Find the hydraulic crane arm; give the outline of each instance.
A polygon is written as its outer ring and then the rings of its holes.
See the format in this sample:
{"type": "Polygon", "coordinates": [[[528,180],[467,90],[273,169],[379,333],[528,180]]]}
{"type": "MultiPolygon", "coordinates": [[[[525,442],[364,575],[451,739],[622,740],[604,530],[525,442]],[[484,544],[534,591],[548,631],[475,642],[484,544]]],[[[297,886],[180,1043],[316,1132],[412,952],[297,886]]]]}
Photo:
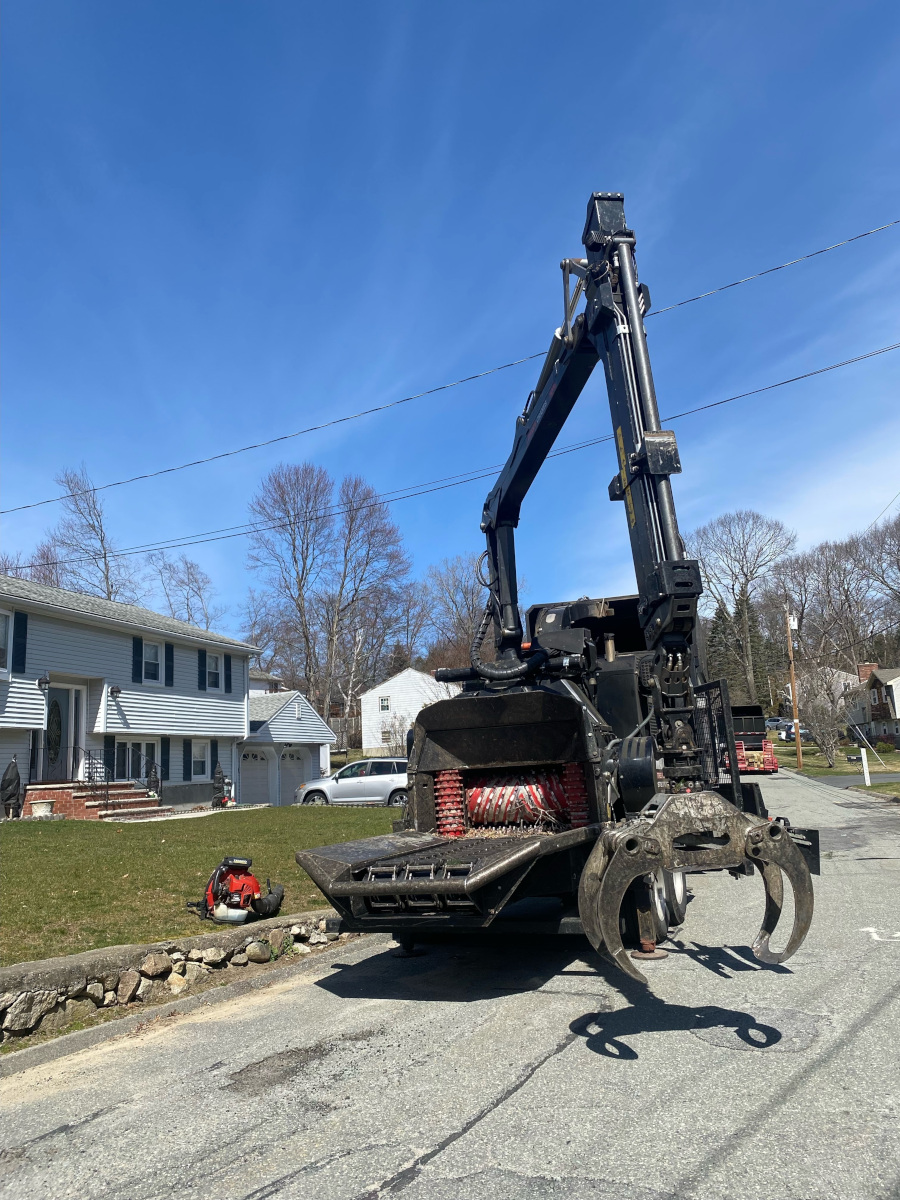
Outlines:
{"type": "Polygon", "coordinates": [[[609,489],[611,499],[624,501],[640,598],[639,615],[649,648],[667,647],[687,658],[696,618],[696,602],[701,590],[698,564],[684,559],[669,477],[681,469],[674,433],[661,429],[643,322],[650,301],[647,289],[638,283],[633,251],[635,237],[625,224],[623,197],[620,193],[594,193],[589,203],[583,239],[587,258],[563,261],[565,309],[563,326],[556,331],[535,389],[518,421],[512,453],[484,505],[482,528],[487,538],[491,583],[499,620],[497,643],[501,661],[521,658],[522,630],[518,612],[514,540],[521,504],[598,360],[603,362],[619,466],[609,489]],[[585,311],[572,321],[572,315],[582,292],[586,298],[585,311]],[[570,276],[579,278],[573,299],[569,297],[570,276]]]}

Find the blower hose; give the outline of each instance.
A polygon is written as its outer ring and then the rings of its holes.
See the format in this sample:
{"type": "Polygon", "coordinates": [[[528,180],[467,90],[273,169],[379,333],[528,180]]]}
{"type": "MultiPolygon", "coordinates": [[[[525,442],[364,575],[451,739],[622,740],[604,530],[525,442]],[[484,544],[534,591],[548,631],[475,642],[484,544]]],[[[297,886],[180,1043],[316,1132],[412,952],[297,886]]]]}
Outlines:
{"type": "Polygon", "coordinates": [[[282,903],[284,895],[284,886],[276,883],[274,890],[268,878],[267,881],[268,895],[251,901],[251,906],[254,912],[261,918],[269,917],[277,915],[282,903]]]}
{"type": "Polygon", "coordinates": [[[525,661],[508,662],[503,664],[483,662],[480,655],[481,647],[493,617],[492,602],[486,605],[480,625],[473,640],[470,651],[470,659],[472,666],[482,678],[497,681],[507,681],[528,676],[550,658],[548,652],[542,649],[525,661]]]}

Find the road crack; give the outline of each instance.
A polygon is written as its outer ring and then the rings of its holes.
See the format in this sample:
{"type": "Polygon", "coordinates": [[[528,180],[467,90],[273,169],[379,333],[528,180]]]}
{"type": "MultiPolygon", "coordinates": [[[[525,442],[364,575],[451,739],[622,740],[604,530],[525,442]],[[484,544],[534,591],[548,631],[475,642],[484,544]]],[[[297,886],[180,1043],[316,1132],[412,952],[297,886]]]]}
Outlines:
{"type": "Polygon", "coordinates": [[[425,1166],[441,1154],[446,1149],[464,1136],[526,1085],[542,1066],[568,1048],[579,1035],[570,1032],[547,1053],[527,1067],[523,1073],[498,1097],[455,1131],[443,1139],[432,1149],[418,1156],[408,1165],[392,1176],[357,1196],[354,1200],[378,1200],[385,1195],[399,1193],[416,1180],[425,1166]]]}

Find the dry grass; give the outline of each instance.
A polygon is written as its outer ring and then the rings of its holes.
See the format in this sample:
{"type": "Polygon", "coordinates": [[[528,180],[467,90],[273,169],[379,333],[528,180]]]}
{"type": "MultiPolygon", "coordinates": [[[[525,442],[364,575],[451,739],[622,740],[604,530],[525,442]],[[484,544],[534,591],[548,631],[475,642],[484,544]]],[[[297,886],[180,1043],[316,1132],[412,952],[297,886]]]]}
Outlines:
{"type": "Polygon", "coordinates": [[[0,963],[5,965],[111,945],[146,942],[204,932],[199,920],[184,907],[188,900],[199,900],[212,870],[225,855],[245,855],[253,858],[253,870],[264,886],[266,878],[285,884],[284,912],[289,913],[326,905],[324,898],[293,860],[296,850],[389,832],[397,810],[385,809],[294,807],[245,811],[235,810],[199,819],[117,824],[95,821],[30,822],[6,823],[0,828],[0,963]]]}

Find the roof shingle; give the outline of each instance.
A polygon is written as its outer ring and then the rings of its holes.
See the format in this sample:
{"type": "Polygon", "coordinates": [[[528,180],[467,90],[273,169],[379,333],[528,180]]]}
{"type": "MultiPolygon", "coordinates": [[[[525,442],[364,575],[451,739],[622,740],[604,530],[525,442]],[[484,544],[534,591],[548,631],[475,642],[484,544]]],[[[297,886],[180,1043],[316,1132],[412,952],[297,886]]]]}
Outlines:
{"type": "Polygon", "coordinates": [[[203,629],[139,606],[119,602],[0,575],[0,597],[29,602],[64,613],[93,620],[107,621],[132,628],[188,638],[254,653],[258,649],[249,644],[203,629]]]}

